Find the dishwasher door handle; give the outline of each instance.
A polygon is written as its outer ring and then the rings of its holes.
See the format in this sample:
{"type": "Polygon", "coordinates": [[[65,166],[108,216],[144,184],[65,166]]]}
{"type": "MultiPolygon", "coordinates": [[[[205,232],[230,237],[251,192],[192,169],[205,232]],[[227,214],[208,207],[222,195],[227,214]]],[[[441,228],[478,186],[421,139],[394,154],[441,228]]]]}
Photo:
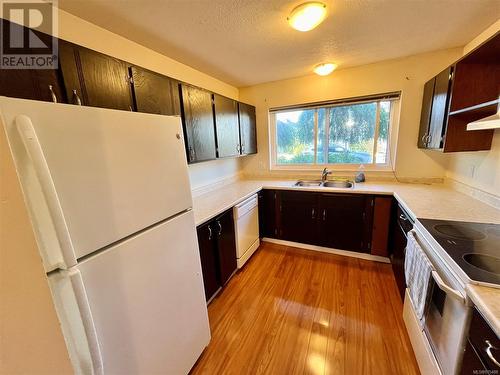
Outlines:
{"type": "Polygon", "coordinates": [[[432,276],[438,287],[444,292],[451,297],[455,298],[456,299],[466,305],[466,301],[465,297],[456,290],[448,286],[442,279],[438,273],[434,270],[432,272],[432,276]]]}

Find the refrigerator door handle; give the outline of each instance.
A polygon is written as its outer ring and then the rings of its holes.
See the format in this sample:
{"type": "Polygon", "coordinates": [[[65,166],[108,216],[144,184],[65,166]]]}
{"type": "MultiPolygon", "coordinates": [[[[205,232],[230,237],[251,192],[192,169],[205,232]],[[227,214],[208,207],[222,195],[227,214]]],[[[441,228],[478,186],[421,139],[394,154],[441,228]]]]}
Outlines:
{"type": "Polygon", "coordinates": [[[56,271],[49,275],[48,279],[58,316],[65,339],[70,359],[76,374],[81,374],[104,375],[104,370],[103,361],[97,333],[81,273],[78,269],[56,271]]]}
{"type": "Polygon", "coordinates": [[[103,363],[95,326],[93,320],[87,296],[80,271],[76,270],[71,272],[71,276],[70,277],[76,299],[77,304],[80,312],[83,325],[87,337],[88,347],[92,363],[93,373],[95,375],[103,375],[104,373],[103,363]]]}
{"type": "MultiPolygon", "coordinates": [[[[65,219],[63,215],[61,206],[46,160],[44,156],[36,133],[30,118],[25,115],[18,115],[15,119],[15,125],[29,160],[30,166],[26,166],[26,169],[33,168],[37,179],[42,191],[43,196],[56,235],[59,249],[44,243],[40,243],[42,252],[45,253],[45,261],[52,263],[58,259],[60,263],[61,256],[64,264],[46,264],[46,272],[56,268],[66,268],[76,264],[76,259],[75,254],[65,219]]],[[[28,200],[30,198],[28,193],[28,200]]]]}

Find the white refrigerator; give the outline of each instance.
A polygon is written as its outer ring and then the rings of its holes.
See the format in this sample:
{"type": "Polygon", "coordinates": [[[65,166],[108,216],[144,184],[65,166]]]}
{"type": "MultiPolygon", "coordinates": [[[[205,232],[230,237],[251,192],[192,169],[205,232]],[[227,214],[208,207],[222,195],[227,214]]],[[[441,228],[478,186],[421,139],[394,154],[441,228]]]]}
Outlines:
{"type": "Polygon", "coordinates": [[[0,97],[0,118],[5,129],[37,243],[72,364],[76,373],[88,374],[187,374],[210,340],[210,334],[192,206],[192,201],[180,119],[173,117],[51,103],[0,97]]]}

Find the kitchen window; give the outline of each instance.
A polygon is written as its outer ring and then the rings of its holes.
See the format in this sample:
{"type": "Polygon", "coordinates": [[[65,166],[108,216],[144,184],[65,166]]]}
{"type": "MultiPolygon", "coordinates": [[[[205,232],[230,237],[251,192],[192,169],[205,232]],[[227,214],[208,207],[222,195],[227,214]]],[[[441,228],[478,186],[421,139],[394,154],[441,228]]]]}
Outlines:
{"type": "Polygon", "coordinates": [[[389,169],[391,165],[391,156],[394,145],[390,143],[394,137],[391,133],[394,127],[396,108],[399,103],[399,92],[381,95],[305,105],[270,109],[271,139],[271,151],[272,166],[277,169],[305,169],[327,165],[339,169],[352,169],[362,164],[369,169],[389,169]]]}

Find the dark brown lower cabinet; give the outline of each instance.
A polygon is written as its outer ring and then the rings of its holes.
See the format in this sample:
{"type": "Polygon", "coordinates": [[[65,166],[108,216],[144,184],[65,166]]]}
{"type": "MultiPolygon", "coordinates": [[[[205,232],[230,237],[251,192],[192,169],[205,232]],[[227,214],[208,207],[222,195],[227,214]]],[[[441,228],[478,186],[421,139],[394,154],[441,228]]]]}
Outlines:
{"type": "Polygon", "coordinates": [[[259,204],[261,235],[272,238],[351,251],[370,253],[373,255],[388,256],[389,228],[392,197],[361,194],[339,193],[322,193],[302,191],[272,190],[264,189],[261,194],[259,204]]]}
{"type": "Polygon", "coordinates": [[[222,286],[226,284],[237,268],[234,224],[233,211],[229,210],[215,220],[216,229],[217,233],[215,235],[217,245],[220,270],[220,282],[222,286]]]}
{"type": "Polygon", "coordinates": [[[280,216],[281,220],[279,234],[281,239],[296,242],[310,244],[317,244],[318,236],[318,227],[317,223],[318,207],[318,194],[308,192],[286,191],[280,191],[280,216]]]}
{"type": "Polygon", "coordinates": [[[323,246],[345,250],[361,252],[368,252],[370,239],[368,235],[369,217],[366,207],[368,200],[372,198],[362,194],[322,194],[320,200],[320,217],[323,246]]]}
{"type": "Polygon", "coordinates": [[[404,300],[404,295],[406,287],[405,271],[404,269],[406,245],[407,245],[407,234],[413,227],[413,223],[409,217],[402,208],[401,206],[397,205],[393,208],[391,219],[390,237],[389,246],[391,254],[390,257],[393,271],[400,295],[402,300],[404,300]]]}
{"type": "Polygon", "coordinates": [[[373,210],[371,244],[371,254],[379,256],[388,257],[389,255],[389,238],[391,215],[392,206],[393,200],[392,196],[386,197],[379,196],[374,198],[373,203],[373,210]]]}
{"type": "Polygon", "coordinates": [[[207,301],[217,292],[220,287],[217,272],[217,263],[218,265],[215,249],[215,244],[213,238],[213,234],[212,223],[207,223],[197,227],[197,232],[200,256],[204,285],[206,299],[207,301]]]}
{"type": "Polygon", "coordinates": [[[268,190],[266,189],[259,192],[259,228],[261,237],[278,238],[278,233],[277,216],[279,208],[278,192],[273,190],[268,190]]]}
{"type": "Polygon", "coordinates": [[[206,299],[208,301],[215,295],[220,288],[226,284],[237,268],[236,255],[236,248],[234,226],[233,214],[232,210],[229,210],[208,222],[202,225],[198,226],[197,231],[200,255],[204,284],[206,299]]]}
{"type": "Polygon", "coordinates": [[[498,364],[500,361],[500,338],[498,337],[478,310],[474,307],[470,325],[467,343],[464,354],[462,365],[461,374],[465,375],[486,373],[491,374],[500,372],[500,367],[498,364]]]}

